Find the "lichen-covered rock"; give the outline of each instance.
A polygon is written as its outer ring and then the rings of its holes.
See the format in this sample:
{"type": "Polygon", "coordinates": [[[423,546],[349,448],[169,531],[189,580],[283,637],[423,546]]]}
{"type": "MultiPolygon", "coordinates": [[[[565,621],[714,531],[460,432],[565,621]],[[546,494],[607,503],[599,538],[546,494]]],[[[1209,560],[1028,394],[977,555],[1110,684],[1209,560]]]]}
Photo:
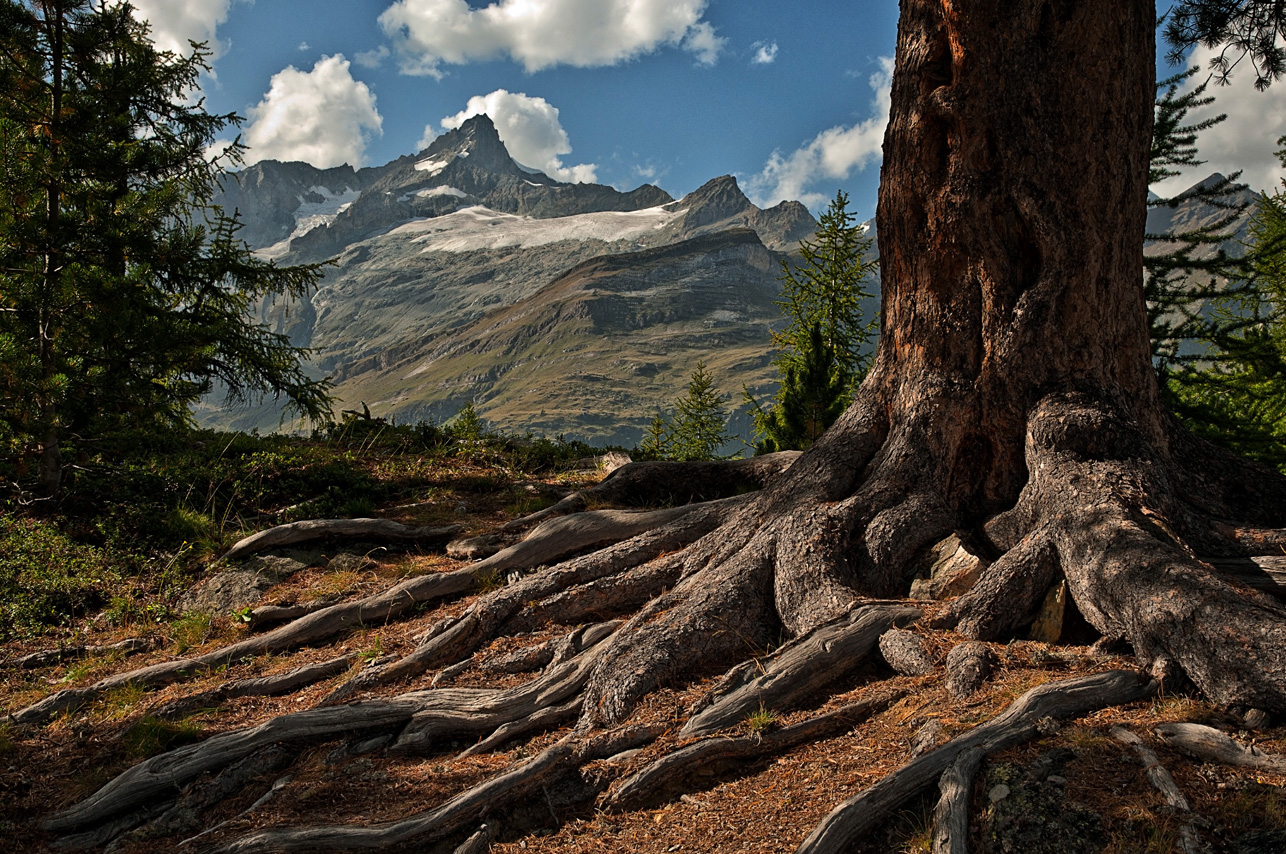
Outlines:
{"type": "Polygon", "coordinates": [[[181,613],[204,612],[215,614],[230,613],[258,602],[266,591],[292,574],[306,568],[304,563],[288,558],[268,556],[257,556],[246,561],[239,569],[230,569],[210,575],[196,586],[179,597],[177,608],[181,613]]]}
{"type": "Polygon", "coordinates": [[[1074,754],[1066,750],[1056,750],[1046,753],[1028,768],[1002,763],[988,769],[985,778],[985,791],[990,793],[983,820],[982,854],[1097,854],[1105,844],[1101,818],[1092,811],[1066,800],[1063,766],[1074,754]]]}

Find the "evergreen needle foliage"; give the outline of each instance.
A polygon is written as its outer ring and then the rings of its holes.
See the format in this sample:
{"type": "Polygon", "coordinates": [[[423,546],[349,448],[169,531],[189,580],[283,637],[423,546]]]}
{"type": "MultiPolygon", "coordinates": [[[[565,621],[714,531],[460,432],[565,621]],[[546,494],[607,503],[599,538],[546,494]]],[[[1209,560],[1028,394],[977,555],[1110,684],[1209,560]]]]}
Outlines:
{"type": "MultiPolygon", "coordinates": [[[[1216,302],[1215,328],[1203,359],[1168,377],[1167,391],[1171,395],[1175,412],[1200,435],[1286,471],[1286,178],[1278,191],[1261,198],[1251,219],[1246,257],[1248,269],[1244,285],[1216,302]]],[[[1278,152],[1286,169],[1286,148],[1278,152]]],[[[1278,144],[1286,145],[1286,137],[1281,137],[1278,144]]]]}
{"type": "Polygon", "coordinates": [[[728,399],[715,389],[713,379],[703,362],[698,362],[689,382],[686,395],[676,400],[672,420],[658,415],[651,423],[643,440],[635,450],[634,457],[643,460],[666,459],[684,461],[709,460],[717,458],[718,449],[733,438],[727,432],[728,413],[725,408],[728,399]]]}
{"type": "Polygon", "coordinates": [[[879,262],[866,259],[872,243],[847,207],[849,197],[840,190],[821,216],[814,239],[800,242],[801,263],[782,262],[782,299],[779,304],[790,324],[772,336],[781,383],[771,406],[765,409],[746,389],[745,394],[756,428],[756,453],[808,448],[844,412],[869,365],[864,351],[878,330],[878,318],[865,319],[861,300],[874,296],[868,289],[871,274],[879,262]]]}
{"type": "MultiPolygon", "coordinates": [[[[1223,213],[1201,227],[1146,235],[1156,244],[1145,257],[1145,288],[1154,360],[1168,406],[1197,434],[1286,471],[1286,277],[1286,197],[1280,192],[1260,198],[1251,217],[1250,233],[1242,253],[1230,256],[1221,247],[1236,239],[1236,224],[1250,205],[1235,174],[1225,178],[1206,181],[1175,197],[1152,200],[1151,207],[1174,206],[1193,199],[1223,213]]],[[[1180,95],[1179,86],[1199,71],[1195,68],[1159,83],[1149,181],[1155,182],[1177,175],[1180,168],[1198,166],[1196,139],[1200,132],[1224,120],[1222,115],[1186,125],[1188,112],[1212,102],[1204,83],[1180,95]]]]}
{"type": "Polygon", "coordinates": [[[311,379],[299,365],[304,353],[285,337],[247,320],[250,310],[268,296],[303,297],[320,277],[317,266],[281,268],[255,258],[237,237],[238,222],[209,204],[226,167],[240,162],[243,149],[235,143],[212,161],[206,155],[222,130],[241,121],[236,115],[210,115],[192,95],[209,54],[200,44],[187,57],[157,50],[127,3],[80,0],[0,0],[0,458],[20,484],[28,480],[30,460],[39,460],[35,486],[46,495],[58,490],[68,448],[150,426],[168,427],[189,421],[189,407],[218,384],[235,403],[266,394],[282,395],[301,413],[317,418],[328,412],[327,382],[311,379]]]}

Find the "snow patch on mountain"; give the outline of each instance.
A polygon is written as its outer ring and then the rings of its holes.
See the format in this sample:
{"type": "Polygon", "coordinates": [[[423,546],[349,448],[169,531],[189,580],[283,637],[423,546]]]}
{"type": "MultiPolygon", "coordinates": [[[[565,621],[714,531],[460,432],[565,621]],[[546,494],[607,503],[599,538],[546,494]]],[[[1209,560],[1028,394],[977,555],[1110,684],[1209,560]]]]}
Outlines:
{"type": "Polygon", "coordinates": [[[467,198],[468,194],[454,187],[448,186],[438,186],[419,190],[413,193],[401,195],[397,200],[400,203],[404,203],[416,197],[427,198],[445,196],[449,196],[457,198],[467,198]]]}
{"type": "Polygon", "coordinates": [[[610,211],[541,219],[498,212],[482,206],[471,206],[447,215],[412,221],[394,229],[390,234],[406,236],[421,246],[423,252],[439,251],[459,253],[513,247],[531,248],[564,241],[600,240],[607,243],[637,239],[663,228],[683,212],[656,207],[627,212],[610,211]]]}
{"type": "Polygon", "coordinates": [[[334,191],[324,186],[316,185],[311,187],[305,195],[299,196],[299,207],[294,211],[295,228],[286,238],[273,245],[260,250],[255,254],[266,259],[281,258],[288,250],[290,241],[303,235],[316,228],[330,225],[342,213],[356,201],[361,191],[347,187],[342,191],[334,191]]]}
{"type": "Polygon", "coordinates": [[[442,171],[448,165],[448,161],[431,159],[425,159],[415,163],[414,168],[418,171],[428,172],[430,176],[435,175],[442,171]]]}

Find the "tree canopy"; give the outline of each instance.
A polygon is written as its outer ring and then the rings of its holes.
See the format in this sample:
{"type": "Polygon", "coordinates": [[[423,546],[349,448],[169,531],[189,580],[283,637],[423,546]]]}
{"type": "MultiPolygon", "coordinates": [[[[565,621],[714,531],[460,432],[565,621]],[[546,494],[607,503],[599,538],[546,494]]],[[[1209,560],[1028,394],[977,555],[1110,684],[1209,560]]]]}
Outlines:
{"type": "Polygon", "coordinates": [[[316,284],[317,266],[279,267],[255,258],[237,237],[237,221],[209,203],[227,167],[241,161],[239,143],[211,158],[211,145],[239,116],[209,114],[194,93],[210,54],[198,44],[185,57],[156,49],[128,4],[85,0],[3,0],[0,4],[0,354],[0,453],[15,464],[14,477],[21,481],[30,457],[39,457],[38,489],[52,493],[61,480],[63,447],[69,440],[80,444],[144,425],[173,425],[187,422],[190,406],[219,383],[234,402],[265,393],[283,395],[296,409],[315,418],[328,412],[327,382],[309,377],[299,363],[305,351],[248,318],[251,307],[274,294],[301,296],[316,284]]]}

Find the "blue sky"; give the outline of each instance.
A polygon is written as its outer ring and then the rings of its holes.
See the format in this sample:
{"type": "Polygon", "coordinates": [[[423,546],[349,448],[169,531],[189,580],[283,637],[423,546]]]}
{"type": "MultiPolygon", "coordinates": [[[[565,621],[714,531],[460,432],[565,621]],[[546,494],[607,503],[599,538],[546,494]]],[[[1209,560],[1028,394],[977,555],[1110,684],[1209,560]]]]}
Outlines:
{"type": "MultiPolygon", "coordinates": [[[[432,137],[480,110],[491,114],[514,157],[564,180],[594,180],[626,190],[648,181],[679,197],[713,177],[731,172],[757,204],[800,198],[816,211],[842,187],[861,218],[873,216],[898,4],[884,0],[473,0],[133,0],[163,47],[204,39],[215,47],[214,74],[202,86],[210,110],[245,115],[244,140],[252,144],[251,158],[303,159],[318,165],[378,165],[417,150],[432,137]]],[[[1275,138],[1286,132],[1286,81],[1264,94],[1252,92],[1247,79],[1218,92],[1217,110],[1229,112],[1231,120],[1202,137],[1208,167],[1174,183],[1192,183],[1209,171],[1242,168],[1255,189],[1276,186],[1275,138]]]]}

